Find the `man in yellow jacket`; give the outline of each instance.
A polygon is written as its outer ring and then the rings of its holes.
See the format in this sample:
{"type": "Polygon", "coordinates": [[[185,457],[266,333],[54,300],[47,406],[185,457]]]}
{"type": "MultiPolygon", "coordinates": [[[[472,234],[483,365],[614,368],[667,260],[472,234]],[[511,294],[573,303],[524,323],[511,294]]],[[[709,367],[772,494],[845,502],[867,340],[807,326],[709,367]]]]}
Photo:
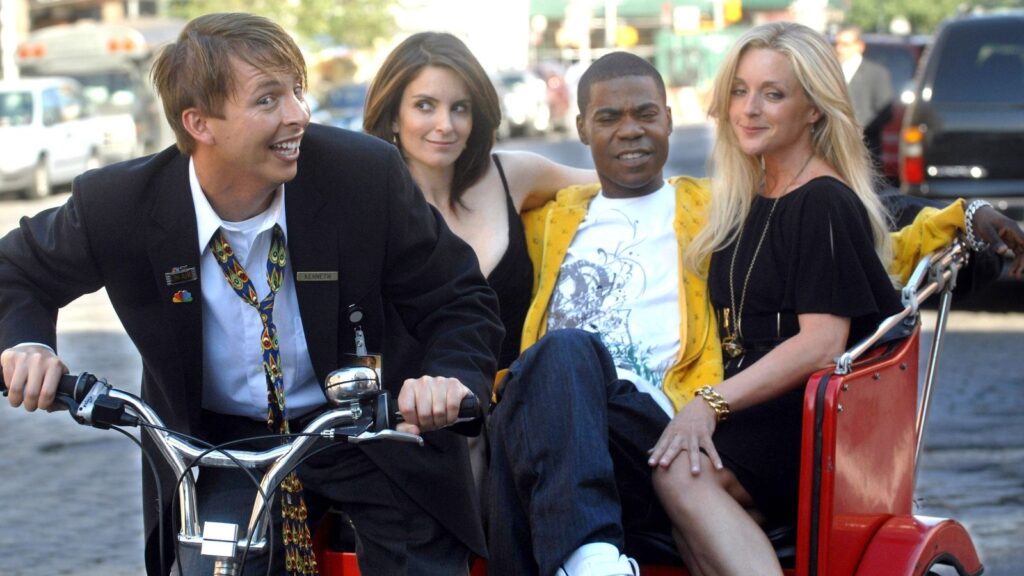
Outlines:
{"type": "MultiPolygon", "coordinates": [[[[491,464],[488,489],[490,574],[592,575],[613,576],[638,574],[637,563],[623,554],[635,534],[651,532],[669,533],[671,528],[652,490],[647,455],[675,411],[701,386],[719,383],[723,374],[721,347],[704,276],[687,269],[681,261],[686,246],[705,223],[710,194],[706,181],[686,177],[662,178],[672,124],[661,76],[641,59],[606,57],[596,61],[580,80],[578,127],[581,141],[590,147],[601,185],[568,188],[543,207],[524,215],[528,247],[535,271],[533,300],[523,327],[522,354],[499,387],[500,397],[490,423],[491,464]]],[[[912,225],[895,235],[894,274],[905,278],[920,257],[947,243],[964,225],[964,205],[958,201],[943,210],[924,209],[912,225]]],[[[1024,232],[988,208],[985,215],[998,221],[989,238],[1001,244],[1000,231],[1020,254],[1024,251],[1024,232]]]]}

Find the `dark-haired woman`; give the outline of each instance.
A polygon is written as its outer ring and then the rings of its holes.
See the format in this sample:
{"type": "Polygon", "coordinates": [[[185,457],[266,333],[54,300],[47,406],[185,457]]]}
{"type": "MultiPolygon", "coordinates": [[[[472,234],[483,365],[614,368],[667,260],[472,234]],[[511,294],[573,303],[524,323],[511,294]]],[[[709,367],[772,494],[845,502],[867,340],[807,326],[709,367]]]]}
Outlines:
{"type": "Polygon", "coordinates": [[[531,294],[533,274],[518,213],[543,204],[566,186],[598,181],[595,172],[559,165],[531,152],[491,152],[501,117],[499,98],[486,72],[462,41],[449,33],[425,32],[410,36],[389,54],[369,87],[364,118],[364,131],[397,144],[413,177],[429,203],[440,211],[449,227],[475,250],[481,269],[498,296],[506,334],[498,364],[500,369],[508,366],[518,356],[521,330],[531,294]]]}

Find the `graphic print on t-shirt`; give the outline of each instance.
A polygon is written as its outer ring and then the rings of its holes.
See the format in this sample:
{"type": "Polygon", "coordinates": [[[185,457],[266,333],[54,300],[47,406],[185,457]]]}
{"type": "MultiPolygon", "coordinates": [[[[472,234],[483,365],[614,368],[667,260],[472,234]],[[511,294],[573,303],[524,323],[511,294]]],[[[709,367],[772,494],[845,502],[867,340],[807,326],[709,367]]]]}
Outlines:
{"type": "Polygon", "coordinates": [[[552,301],[548,329],[577,327],[601,335],[602,341],[616,362],[616,366],[639,376],[652,383],[660,382],[664,370],[656,371],[649,366],[653,348],[636,343],[630,330],[630,316],[633,304],[644,293],[646,286],[646,274],[640,262],[636,259],[637,237],[636,223],[630,222],[627,214],[617,211],[610,211],[623,219],[622,227],[631,230],[632,234],[629,240],[614,247],[611,251],[597,250],[598,261],[578,259],[562,267],[552,301]]]}
{"type": "Polygon", "coordinates": [[[674,207],[674,189],[667,187],[640,198],[612,199],[599,195],[593,201],[571,244],[561,268],[549,308],[547,329],[577,328],[598,334],[614,360],[620,377],[634,382],[640,390],[649,393],[671,414],[671,404],[661,390],[664,374],[676,359],[679,348],[679,325],[678,246],[673,227],[674,207]]]}

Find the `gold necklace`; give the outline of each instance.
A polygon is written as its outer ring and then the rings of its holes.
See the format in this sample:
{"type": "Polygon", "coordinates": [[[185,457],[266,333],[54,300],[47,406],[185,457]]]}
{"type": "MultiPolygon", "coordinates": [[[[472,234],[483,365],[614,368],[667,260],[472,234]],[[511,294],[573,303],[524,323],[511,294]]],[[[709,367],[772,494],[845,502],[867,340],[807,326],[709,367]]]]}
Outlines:
{"type": "MultiPolygon", "coordinates": [[[[734,283],[734,272],[736,260],[742,238],[742,228],[738,236],[731,260],[729,271],[730,307],[723,310],[723,322],[726,335],[722,340],[722,349],[731,360],[746,353],[742,343],[742,312],[744,307],[748,284],[754,266],[770,225],[771,219],[780,198],[774,198],[744,279],[738,308],[736,305],[734,283]],[[730,312],[733,312],[732,324],[730,324],[730,312]]],[[[814,157],[812,153],[789,183],[782,189],[783,193],[793,186],[814,157]]]]}

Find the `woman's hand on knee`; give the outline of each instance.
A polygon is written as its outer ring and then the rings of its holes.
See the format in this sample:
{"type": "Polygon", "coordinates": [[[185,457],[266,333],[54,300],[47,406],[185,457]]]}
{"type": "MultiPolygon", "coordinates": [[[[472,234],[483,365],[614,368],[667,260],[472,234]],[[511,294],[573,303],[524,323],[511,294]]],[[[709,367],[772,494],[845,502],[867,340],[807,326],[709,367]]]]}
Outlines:
{"type": "Polygon", "coordinates": [[[716,424],[716,414],[705,402],[689,402],[678,412],[666,428],[650,453],[648,464],[653,467],[657,466],[668,468],[685,451],[691,473],[697,476],[701,471],[701,451],[707,455],[715,469],[723,469],[722,461],[712,441],[712,437],[716,424]]]}

